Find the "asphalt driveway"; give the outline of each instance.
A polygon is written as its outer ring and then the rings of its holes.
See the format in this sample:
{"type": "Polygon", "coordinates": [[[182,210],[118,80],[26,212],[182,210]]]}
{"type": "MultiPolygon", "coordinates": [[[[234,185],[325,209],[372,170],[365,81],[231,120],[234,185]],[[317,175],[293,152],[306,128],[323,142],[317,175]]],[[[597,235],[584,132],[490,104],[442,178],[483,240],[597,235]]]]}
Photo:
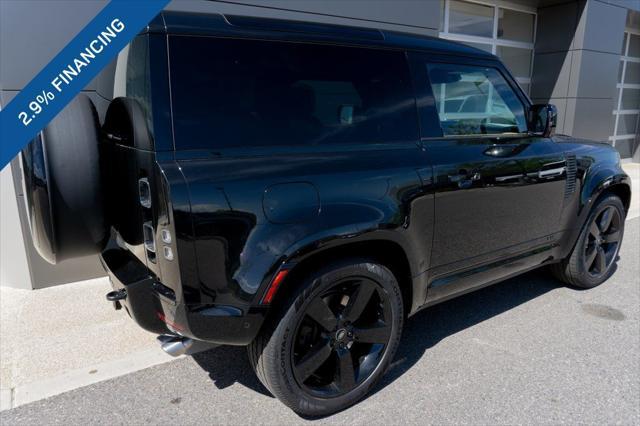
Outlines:
{"type": "MultiPolygon", "coordinates": [[[[601,423],[640,424],[640,218],[626,222],[627,229],[618,270],[610,280],[598,288],[586,291],[566,288],[543,272],[533,272],[423,311],[408,321],[401,346],[390,371],[367,399],[356,406],[330,417],[312,421],[318,423],[393,424],[415,423],[426,424],[601,423]]],[[[311,421],[299,417],[279,403],[259,384],[248,363],[244,348],[222,347],[192,357],[177,360],[0,413],[2,425],[25,424],[142,424],[201,424],[291,424],[311,421]]]]}

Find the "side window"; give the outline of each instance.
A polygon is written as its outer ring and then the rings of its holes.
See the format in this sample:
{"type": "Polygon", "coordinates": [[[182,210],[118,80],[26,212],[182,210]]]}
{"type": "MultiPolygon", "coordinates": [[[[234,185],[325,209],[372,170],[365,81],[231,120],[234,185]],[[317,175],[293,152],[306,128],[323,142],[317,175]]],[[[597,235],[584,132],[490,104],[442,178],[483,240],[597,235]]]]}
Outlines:
{"type": "Polygon", "coordinates": [[[527,126],[523,105],[499,72],[494,68],[467,66],[448,64],[429,64],[427,67],[442,130],[444,135],[465,135],[488,134],[517,133],[526,132],[527,126]]]}
{"type": "Polygon", "coordinates": [[[403,52],[327,45],[247,40],[237,40],[202,37],[172,36],[169,41],[173,108],[176,149],[215,149],[281,145],[314,145],[408,141],[418,139],[417,115],[408,67],[403,52]]]}

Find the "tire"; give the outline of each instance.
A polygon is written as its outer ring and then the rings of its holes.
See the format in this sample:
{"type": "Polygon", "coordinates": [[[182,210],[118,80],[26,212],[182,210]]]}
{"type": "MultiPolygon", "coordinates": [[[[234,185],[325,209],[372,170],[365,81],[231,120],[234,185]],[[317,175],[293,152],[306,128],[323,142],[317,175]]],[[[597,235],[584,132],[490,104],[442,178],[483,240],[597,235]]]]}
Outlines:
{"type": "Polygon", "coordinates": [[[132,98],[118,97],[111,101],[105,115],[103,130],[106,134],[114,135],[120,144],[127,145],[138,149],[147,150],[154,150],[151,133],[148,125],[146,125],[148,116],[140,102],[132,98]]]}
{"type": "Polygon", "coordinates": [[[323,416],[345,409],[362,399],[384,374],[394,356],[399,344],[404,317],[401,291],[395,277],[385,266],[366,260],[353,260],[333,264],[309,274],[280,307],[248,348],[249,358],[259,379],[269,391],[298,414],[308,416],[323,416]],[[328,307],[329,313],[317,307],[328,307]],[[312,318],[322,318],[319,322],[312,318]],[[374,341],[385,343],[367,343],[374,341]]]}
{"type": "Polygon", "coordinates": [[[592,209],[573,249],[570,255],[558,264],[552,265],[551,270],[555,277],[568,284],[580,288],[593,288],[607,280],[614,273],[616,263],[624,232],[625,209],[619,197],[612,194],[607,194],[598,200],[592,209]]]}
{"type": "Polygon", "coordinates": [[[94,105],[86,95],[80,94],[66,107],[55,118],[22,152],[22,173],[26,207],[34,246],[41,256],[50,263],[55,264],[66,259],[98,253],[107,239],[108,231],[103,211],[102,186],[99,152],[99,121],[94,105]]]}

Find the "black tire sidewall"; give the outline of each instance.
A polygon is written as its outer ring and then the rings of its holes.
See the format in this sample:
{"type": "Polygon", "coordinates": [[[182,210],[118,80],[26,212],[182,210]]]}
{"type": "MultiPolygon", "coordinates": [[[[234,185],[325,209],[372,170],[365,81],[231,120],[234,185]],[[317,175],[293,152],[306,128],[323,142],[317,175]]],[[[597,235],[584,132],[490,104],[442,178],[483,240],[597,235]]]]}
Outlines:
{"type": "Polygon", "coordinates": [[[323,270],[312,276],[307,281],[286,311],[275,331],[271,342],[279,349],[274,353],[273,366],[277,366],[277,374],[269,375],[276,380],[276,395],[297,412],[312,416],[329,414],[348,407],[363,398],[377,382],[387,369],[395,354],[400,340],[403,321],[403,311],[401,291],[393,274],[384,266],[369,262],[363,262],[323,270]],[[332,398],[321,398],[309,394],[299,385],[294,376],[291,353],[297,327],[308,305],[315,297],[331,287],[335,282],[344,278],[356,276],[366,277],[373,280],[380,285],[389,298],[392,314],[392,328],[390,341],[379,364],[367,379],[353,390],[344,395],[332,398]]]}
{"type": "Polygon", "coordinates": [[[579,238],[578,243],[574,250],[572,262],[574,267],[573,274],[579,283],[580,287],[591,288],[598,286],[609,278],[615,271],[616,260],[622,243],[622,236],[624,235],[625,215],[625,209],[620,199],[614,195],[610,195],[601,199],[594,207],[591,211],[579,238]],[[602,211],[609,207],[615,207],[620,215],[620,231],[622,235],[617,247],[614,255],[614,259],[604,275],[597,277],[592,276],[584,266],[585,246],[588,240],[589,228],[594,219],[599,216],[602,211]]]}
{"type": "Polygon", "coordinates": [[[97,253],[100,249],[100,245],[106,237],[107,231],[103,209],[101,172],[99,146],[99,120],[93,103],[86,95],[80,94],[44,131],[44,141],[46,145],[49,171],[53,188],[53,207],[58,254],[58,260],[97,253]]]}
{"type": "Polygon", "coordinates": [[[108,237],[108,229],[103,208],[102,168],[100,163],[99,134],[100,125],[97,113],[92,101],[84,94],[79,94],[46,126],[32,144],[23,150],[22,167],[26,207],[34,246],[43,258],[53,264],[72,258],[99,253],[108,237]],[[37,173],[35,164],[43,171],[37,173]]]}

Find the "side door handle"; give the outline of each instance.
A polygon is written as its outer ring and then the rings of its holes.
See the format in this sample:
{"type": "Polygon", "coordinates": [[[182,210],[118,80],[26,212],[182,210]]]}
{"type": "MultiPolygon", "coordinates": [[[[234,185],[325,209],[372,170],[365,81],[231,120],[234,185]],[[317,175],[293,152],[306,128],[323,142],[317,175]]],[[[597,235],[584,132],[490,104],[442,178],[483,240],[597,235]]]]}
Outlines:
{"type": "Polygon", "coordinates": [[[494,145],[484,150],[483,154],[488,156],[501,158],[505,157],[509,157],[517,154],[518,145],[494,145]]]}
{"type": "Polygon", "coordinates": [[[566,168],[565,166],[561,166],[563,167],[559,167],[551,169],[546,170],[542,170],[538,172],[538,178],[551,178],[560,176],[565,172],[566,168]]]}

